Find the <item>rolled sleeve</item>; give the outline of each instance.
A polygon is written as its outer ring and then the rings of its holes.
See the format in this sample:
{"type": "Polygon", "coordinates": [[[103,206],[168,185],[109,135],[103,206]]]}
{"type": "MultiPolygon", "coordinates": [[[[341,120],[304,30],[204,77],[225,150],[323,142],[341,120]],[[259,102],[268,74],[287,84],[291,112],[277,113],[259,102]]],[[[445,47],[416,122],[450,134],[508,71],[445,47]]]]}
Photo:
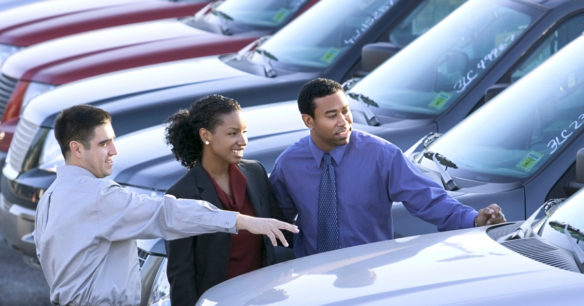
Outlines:
{"type": "Polygon", "coordinates": [[[471,207],[461,203],[449,195],[442,187],[419,172],[406,158],[401,151],[396,151],[395,155],[388,159],[392,161],[388,173],[391,173],[388,185],[388,189],[391,197],[394,201],[401,201],[409,212],[418,217],[437,226],[439,231],[473,227],[474,220],[478,213],[471,207]]]}

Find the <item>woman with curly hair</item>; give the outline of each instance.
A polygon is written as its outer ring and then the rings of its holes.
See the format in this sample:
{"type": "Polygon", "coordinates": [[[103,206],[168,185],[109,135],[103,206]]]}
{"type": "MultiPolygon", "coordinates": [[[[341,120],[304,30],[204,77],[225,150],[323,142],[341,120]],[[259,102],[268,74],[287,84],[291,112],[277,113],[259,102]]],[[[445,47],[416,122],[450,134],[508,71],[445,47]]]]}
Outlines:
{"type": "MultiPolygon", "coordinates": [[[[183,109],[169,117],[166,132],[167,143],[171,145],[173,154],[189,171],[166,192],[180,198],[203,199],[222,209],[237,211],[252,216],[277,218],[284,220],[276,201],[264,167],[257,161],[243,160],[243,151],[247,144],[246,123],[239,104],[233,99],[218,95],[210,95],[202,98],[193,103],[189,110],[183,109]]],[[[167,273],[171,289],[171,305],[193,305],[205,290],[225,280],[275,262],[274,248],[267,237],[241,231],[236,235],[221,233],[208,234],[166,242],[168,259],[167,273]]]]}

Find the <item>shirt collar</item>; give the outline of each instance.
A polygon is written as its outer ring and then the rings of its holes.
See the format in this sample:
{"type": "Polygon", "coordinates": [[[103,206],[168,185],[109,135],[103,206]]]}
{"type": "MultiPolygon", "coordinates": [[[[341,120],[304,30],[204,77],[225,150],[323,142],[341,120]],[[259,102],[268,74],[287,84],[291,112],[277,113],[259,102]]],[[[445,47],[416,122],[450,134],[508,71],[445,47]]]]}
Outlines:
{"type": "Polygon", "coordinates": [[[57,175],[60,176],[85,176],[93,178],[97,178],[88,170],[84,168],[78,166],[70,165],[63,165],[57,167],[57,175]]]}
{"type": "MultiPolygon", "coordinates": [[[[326,153],[316,146],[316,145],[313,141],[311,136],[309,134],[309,147],[312,154],[317,168],[320,168],[324,153],[326,153]]],[[[342,146],[337,146],[332,150],[328,152],[330,154],[336,165],[339,165],[341,162],[348,145],[344,145],[342,146]]],[[[352,139],[352,134],[351,137],[352,139]]]]}

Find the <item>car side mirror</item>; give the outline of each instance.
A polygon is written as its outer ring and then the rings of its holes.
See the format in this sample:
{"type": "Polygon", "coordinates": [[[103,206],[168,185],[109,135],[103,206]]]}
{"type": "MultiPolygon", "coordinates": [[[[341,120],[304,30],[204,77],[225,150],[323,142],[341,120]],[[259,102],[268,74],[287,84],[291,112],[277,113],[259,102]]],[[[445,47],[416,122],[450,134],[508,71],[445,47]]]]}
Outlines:
{"type": "Polygon", "coordinates": [[[380,65],[382,63],[394,55],[401,50],[401,46],[392,43],[386,42],[377,42],[375,43],[367,44],[362,48],[361,57],[361,69],[365,74],[370,72],[380,65]]]}
{"type": "Polygon", "coordinates": [[[567,184],[564,191],[569,195],[571,195],[583,187],[584,187],[584,148],[580,148],[576,155],[575,174],[574,179],[567,184]]]}
{"type": "Polygon", "coordinates": [[[486,102],[490,101],[490,100],[511,85],[508,83],[502,83],[500,84],[495,84],[489,87],[485,92],[484,98],[484,102],[486,102]]]}

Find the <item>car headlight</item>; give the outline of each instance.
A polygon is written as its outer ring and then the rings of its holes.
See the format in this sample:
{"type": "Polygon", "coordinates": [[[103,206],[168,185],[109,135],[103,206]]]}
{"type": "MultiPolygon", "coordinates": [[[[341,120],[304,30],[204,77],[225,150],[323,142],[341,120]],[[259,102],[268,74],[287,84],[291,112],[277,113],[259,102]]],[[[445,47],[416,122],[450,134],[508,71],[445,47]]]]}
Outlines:
{"type": "Polygon", "coordinates": [[[20,114],[23,114],[22,113],[31,100],[38,96],[55,88],[57,86],[48,84],[35,82],[30,82],[25,92],[20,110],[20,114]]]}
{"type": "Polygon", "coordinates": [[[54,131],[51,130],[47,133],[47,137],[43,146],[42,151],[40,155],[39,162],[39,168],[46,171],[52,172],[56,172],[56,168],[61,165],[65,164],[64,158],[60,149],[60,147],[54,135],[54,131]]]}
{"type": "Polygon", "coordinates": [[[21,49],[21,47],[11,45],[1,44],[0,45],[0,66],[2,66],[4,62],[5,62],[7,58],[21,49]]]}
{"type": "Polygon", "coordinates": [[[170,300],[170,286],[167,277],[166,268],[167,270],[167,260],[165,257],[160,266],[152,287],[151,293],[148,301],[148,305],[171,305],[170,300]]]}

